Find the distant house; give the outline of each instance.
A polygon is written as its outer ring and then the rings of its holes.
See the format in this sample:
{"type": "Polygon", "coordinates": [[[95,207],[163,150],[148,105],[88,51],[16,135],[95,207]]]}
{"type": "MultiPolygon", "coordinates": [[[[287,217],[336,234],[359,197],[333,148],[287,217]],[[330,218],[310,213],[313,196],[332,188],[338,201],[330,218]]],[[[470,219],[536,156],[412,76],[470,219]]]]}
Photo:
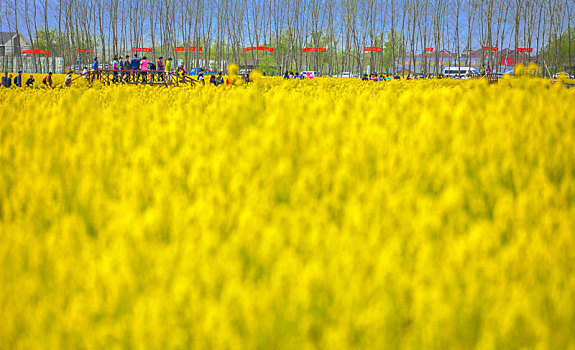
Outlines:
{"type": "Polygon", "coordinates": [[[15,32],[0,32],[0,56],[9,55],[20,55],[21,51],[29,48],[31,44],[24,36],[15,32]]]}
{"type": "Polygon", "coordinates": [[[414,72],[411,70],[407,68],[403,68],[398,71],[397,74],[401,76],[405,76],[414,75],[414,72]]]}

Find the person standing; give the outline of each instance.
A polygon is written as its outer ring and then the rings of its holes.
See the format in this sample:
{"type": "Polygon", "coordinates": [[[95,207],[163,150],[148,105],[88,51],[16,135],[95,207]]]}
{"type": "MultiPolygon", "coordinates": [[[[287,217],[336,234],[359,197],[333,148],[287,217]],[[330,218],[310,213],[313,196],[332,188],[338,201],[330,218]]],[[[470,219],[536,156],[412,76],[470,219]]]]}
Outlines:
{"type": "Polygon", "coordinates": [[[158,78],[165,83],[165,75],[164,77],[165,66],[163,61],[163,57],[159,57],[157,61],[157,70],[159,71],[158,78]]]}
{"type": "Polygon", "coordinates": [[[491,69],[489,65],[486,70],[486,74],[491,74],[491,69]]]}
{"type": "Polygon", "coordinates": [[[99,62],[97,57],[94,58],[94,62],[92,68],[94,75],[97,75],[97,79],[101,78],[100,77],[100,73],[98,72],[99,68],[99,62]]]}
{"type": "Polygon", "coordinates": [[[122,82],[123,76],[122,72],[121,72],[123,68],[123,57],[121,56],[119,56],[118,63],[118,71],[119,69],[118,76],[118,81],[121,82],[122,82]]]}
{"type": "Polygon", "coordinates": [[[138,72],[140,68],[140,61],[137,57],[137,54],[135,54],[133,59],[131,61],[131,71],[133,83],[138,81],[138,72]]]}
{"type": "Polygon", "coordinates": [[[140,65],[139,69],[143,72],[141,73],[143,81],[145,84],[147,81],[147,76],[149,65],[149,61],[148,61],[146,56],[145,55],[141,61],[140,60],[140,65]]]}
{"type": "Polygon", "coordinates": [[[22,87],[22,71],[19,71],[17,76],[14,79],[14,85],[18,87],[22,87]]]}
{"type": "Polygon", "coordinates": [[[129,55],[126,55],[125,60],[122,65],[122,70],[126,71],[123,74],[124,78],[124,82],[129,83],[130,81],[130,75],[131,63],[129,57],[129,55]]]}
{"type": "Polygon", "coordinates": [[[114,83],[118,83],[118,78],[119,62],[117,57],[114,57],[113,61],[112,62],[113,77],[112,82],[114,83]]]}
{"type": "Polygon", "coordinates": [[[157,66],[155,64],[153,59],[148,61],[148,70],[151,71],[148,75],[151,77],[150,83],[151,83],[155,82],[155,78],[156,74],[155,71],[157,70],[157,66]]]}
{"type": "Polygon", "coordinates": [[[167,75],[167,82],[168,84],[172,84],[172,77],[173,69],[172,62],[173,60],[170,56],[166,62],[165,70],[167,75]]]}
{"type": "Polygon", "coordinates": [[[1,85],[6,88],[9,87],[8,84],[8,72],[5,72],[4,76],[2,76],[1,85]]]}

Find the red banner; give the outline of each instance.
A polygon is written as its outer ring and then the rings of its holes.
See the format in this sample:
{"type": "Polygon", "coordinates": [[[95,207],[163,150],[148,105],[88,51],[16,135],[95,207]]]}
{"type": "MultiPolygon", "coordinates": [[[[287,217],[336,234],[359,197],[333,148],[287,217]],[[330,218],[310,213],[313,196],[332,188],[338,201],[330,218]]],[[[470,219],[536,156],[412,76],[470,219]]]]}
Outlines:
{"type": "Polygon", "coordinates": [[[132,48],[132,51],[141,52],[152,52],[152,49],[150,48],[132,48]]]}
{"type": "Polygon", "coordinates": [[[366,47],[365,46],[364,51],[369,52],[382,52],[382,48],[380,47],[366,47]]]}
{"type": "Polygon", "coordinates": [[[505,58],[505,57],[501,59],[501,65],[506,66],[513,66],[517,63],[523,63],[522,58],[519,57],[517,61],[516,62],[514,58],[505,58]]]}
{"type": "Polygon", "coordinates": [[[304,53],[311,52],[326,52],[326,48],[306,48],[302,49],[303,54],[304,53]]]}
{"type": "Polygon", "coordinates": [[[26,54],[35,53],[49,55],[49,51],[43,50],[25,50],[21,51],[21,54],[26,54]]]}
{"type": "Polygon", "coordinates": [[[434,50],[434,48],[432,47],[427,48],[425,49],[427,53],[428,52],[433,52],[434,50]]]}
{"type": "Polygon", "coordinates": [[[202,51],[202,47],[176,47],[172,50],[177,52],[186,51],[202,51]]]}
{"type": "Polygon", "coordinates": [[[502,58],[501,61],[501,65],[504,66],[513,66],[514,64],[514,58],[502,58]]]}
{"type": "Polygon", "coordinates": [[[90,53],[93,51],[90,49],[75,49],[75,52],[78,53],[90,53]]]}
{"type": "Polygon", "coordinates": [[[527,53],[527,52],[531,53],[533,52],[533,48],[518,48],[517,50],[518,52],[527,53]]]}
{"type": "Polygon", "coordinates": [[[498,47],[492,47],[486,46],[484,47],[485,51],[498,51],[498,47]]]}
{"type": "Polygon", "coordinates": [[[246,51],[254,51],[258,50],[261,51],[265,51],[274,52],[274,48],[270,47],[260,46],[256,46],[252,47],[247,47],[242,50],[246,51]]]}

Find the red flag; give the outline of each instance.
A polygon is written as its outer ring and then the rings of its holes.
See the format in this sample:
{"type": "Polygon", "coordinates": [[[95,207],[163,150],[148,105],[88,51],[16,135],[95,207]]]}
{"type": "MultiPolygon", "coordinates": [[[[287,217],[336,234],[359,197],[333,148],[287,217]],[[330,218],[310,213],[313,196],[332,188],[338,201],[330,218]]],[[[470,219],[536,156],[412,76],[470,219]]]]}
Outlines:
{"type": "Polygon", "coordinates": [[[242,50],[247,51],[259,50],[260,51],[266,51],[273,52],[274,50],[275,49],[271,47],[259,46],[256,46],[252,47],[247,47],[242,50]]]}
{"type": "Polygon", "coordinates": [[[173,51],[179,52],[186,51],[202,51],[202,47],[174,47],[173,51]]]}
{"type": "Polygon", "coordinates": [[[21,54],[24,54],[35,53],[49,55],[49,51],[43,50],[25,50],[21,51],[21,54]]]}
{"type": "Polygon", "coordinates": [[[301,50],[303,51],[302,52],[306,53],[307,52],[326,52],[326,48],[305,48],[301,50]]]}
{"type": "Polygon", "coordinates": [[[152,49],[150,48],[142,48],[136,47],[138,48],[132,48],[132,51],[141,52],[152,52],[152,49]]]}

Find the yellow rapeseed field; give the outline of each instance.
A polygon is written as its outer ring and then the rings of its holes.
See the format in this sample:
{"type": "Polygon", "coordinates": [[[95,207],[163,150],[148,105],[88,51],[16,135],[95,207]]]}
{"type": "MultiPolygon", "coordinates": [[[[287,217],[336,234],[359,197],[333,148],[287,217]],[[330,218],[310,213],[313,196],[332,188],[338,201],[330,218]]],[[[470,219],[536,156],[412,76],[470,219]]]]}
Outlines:
{"type": "Polygon", "coordinates": [[[0,349],[493,349],[575,349],[575,90],[542,79],[510,78],[490,86],[484,81],[399,81],[377,83],[328,78],[300,81],[266,78],[249,86],[188,88],[79,86],[66,89],[0,89],[0,349]]]}

